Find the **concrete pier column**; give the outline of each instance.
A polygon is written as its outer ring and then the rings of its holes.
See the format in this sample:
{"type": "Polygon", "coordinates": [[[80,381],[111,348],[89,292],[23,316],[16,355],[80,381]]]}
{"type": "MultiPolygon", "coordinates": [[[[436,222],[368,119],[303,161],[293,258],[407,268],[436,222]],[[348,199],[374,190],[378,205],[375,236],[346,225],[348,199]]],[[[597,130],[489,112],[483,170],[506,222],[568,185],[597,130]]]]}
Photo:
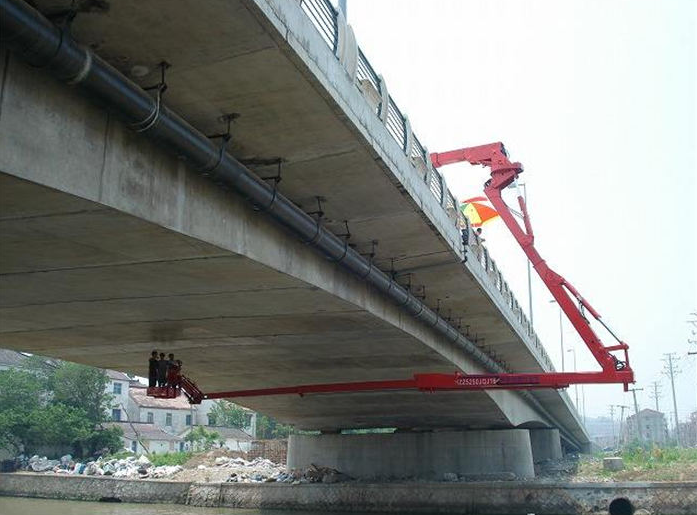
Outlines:
{"type": "Polygon", "coordinates": [[[490,478],[505,477],[534,478],[533,455],[528,429],[509,429],[436,432],[350,435],[344,434],[294,435],[290,437],[288,451],[288,468],[293,469],[304,469],[314,465],[334,468],[355,478],[385,479],[414,478],[436,480],[453,478],[453,474],[459,476],[490,478]]]}
{"type": "Polygon", "coordinates": [[[546,429],[529,429],[531,445],[534,463],[538,463],[543,461],[562,458],[562,454],[560,434],[558,429],[546,429]]]}

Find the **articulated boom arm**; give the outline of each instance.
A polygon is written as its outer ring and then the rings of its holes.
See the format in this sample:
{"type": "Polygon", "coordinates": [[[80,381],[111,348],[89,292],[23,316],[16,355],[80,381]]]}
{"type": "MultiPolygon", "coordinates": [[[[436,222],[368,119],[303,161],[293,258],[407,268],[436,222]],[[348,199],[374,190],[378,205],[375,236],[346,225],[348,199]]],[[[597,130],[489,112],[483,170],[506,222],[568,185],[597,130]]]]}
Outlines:
{"type": "Polygon", "coordinates": [[[148,394],[157,397],[173,398],[183,392],[193,405],[207,399],[234,398],[293,394],[298,395],[394,390],[416,390],[424,392],[467,390],[565,388],[572,384],[622,383],[627,391],[629,383],[634,383],[633,372],[629,365],[627,345],[618,339],[604,323],[597,312],[564,277],[551,270],[534,247],[534,237],[524,197],[518,192],[518,200],[523,220],[523,228],[515,219],[511,210],[502,198],[501,191],[514,182],[523,170],[521,163],[510,162],[502,142],[430,155],[435,167],[461,162],[491,167],[491,177],[485,184],[485,193],[525,253],[559,305],[582,338],[602,368],[601,372],[551,372],[537,373],[465,374],[458,372],[453,374],[431,373],[416,374],[410,379],[384,380],[341,383],[312,384],[208,393],[203,393],[194,382],[184,376],[178,378],[176,387],[148,388],[148,394]],[[592,328],[584,313],[585,309],[617,339],[617,345],[605,346],[592,328]],[[624,360],[620,360],[611,353],[615,351],[624,351],[624,360]]]}
{"type": "MultiPolygon", "coordinates": [[[[501,191],[512,183],[517,183],[517,176],[524,171],[520,163],[511,162],[502,142],[441,153],[431,153],[431,159],[435,167],[461,162],[491,167],[491,177],[485,184],[485,193],[500,216],[525,253],[540,277],[598,362],[603,370],[598,374],[598,382],[610,382],[623,383],[626,390],[630,382],[634,382],[633,373],[629,365],[627,344],[619,340],[603,321],[598,313],[565,278],[552,270],[534,247],[534,236],[525,200],[518,190],[518,200],[523,220],[523,228],[515,218],[513,213],[502,197],[501,191]],[[605,346],[592,328],[584,313],[585,309],[610,332],[617,341],[617,345],[605,346]],[[624,360],[619,359],[610,352],[624,350],[624,360]]],[[[568,383],[576,383],[579,375],[586,375],[594,373],[563,373],[558,375],[568,378],[568,383]]]]}

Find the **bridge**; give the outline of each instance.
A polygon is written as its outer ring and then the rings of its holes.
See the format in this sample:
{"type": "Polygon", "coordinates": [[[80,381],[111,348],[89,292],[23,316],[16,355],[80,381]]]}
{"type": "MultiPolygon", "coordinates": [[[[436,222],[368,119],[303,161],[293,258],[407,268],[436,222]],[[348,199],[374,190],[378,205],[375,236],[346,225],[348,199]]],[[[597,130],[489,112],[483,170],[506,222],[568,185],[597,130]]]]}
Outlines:
{"type": "MultiPolygon", "coordinates": [[[[35,1],[36,12],[21,0],[0,0],[2,31],[0,85],[0,346],[143,375],[151,349],[173,352],[204,391],[264,388],[317,383],[407,379],[420,372],[538,372],[554,370],[550,359],[487,249],[477,240],[409,122],[389,94],[387,82],[371,66],[342,16],[325,0],[254,0],[77,2],[35,1]]],[[[387,476],[449,465],[456,472],[534,474],[532,463],[588,447],[589,438],[566,392],[557,390],[448,392],[388,391],[249,397],[239,403],[301,429],[321,432],[291,437],[288,464],[300,466],[318,461],[357,476],[387,476]],[[397,428],[393,434],[347,435],[342,429],[397,428]]]]}

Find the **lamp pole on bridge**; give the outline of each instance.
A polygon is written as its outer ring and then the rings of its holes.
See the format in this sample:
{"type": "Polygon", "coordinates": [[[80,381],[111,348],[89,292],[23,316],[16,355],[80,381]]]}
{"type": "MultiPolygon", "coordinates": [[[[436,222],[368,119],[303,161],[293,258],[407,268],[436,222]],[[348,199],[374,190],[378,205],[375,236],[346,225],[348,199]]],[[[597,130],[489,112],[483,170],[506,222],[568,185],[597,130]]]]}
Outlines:
{"type": "MultiPolygon", "coordinates": [[[[561,358],[561,371],[564,372],[565,370],[565,358],[564,356],[565,352],[564,348],[563,327],[562,309],[559,305],[559,326],[560,336],[561,358]]],[[[558,304],[556,300],[552,299],[554,300],[550,300],[550,303],[558,304]]],[[[575,359],[575,351],[574,353],[574,361],[575,359]]]]}
{"type": "MultiPolygon", "coordinates": [[[[583,389],[583,384],[582,387],[582,393],[583,403],[581,409],[584,426],[586,422],[585,407],[585,393],[583,389]]],[[[577,372],[577,364],[575,348],[571,348],[565,352],[571,352],[573,355],[573,362],[574,372],[577,372]]],[[[580,408],[579,403],[578,384],[574,384],[575,394],[575,401],[577,412],[580,408]]]]}
{"type": "MultiPolygon", "coordinates": [[[[532,295],[531,284],[531,265],[530,260],[526,255],[527,271],[528,293],[529,314],[528,316],[531,326],[534,327],[532,295]]],[[[517,183],[518,187],[522,188],[523,192],[523,198],[527,207],[527,192],[526,183],[517,183]]],[[[514,212],[518,217],[522,218],[522,214],[515,211],[514,212]]],[[[516,184],[512,184],[507,187],[510,188],[516,188],[516,184]]],[[[563,356],[562,361],[563,363],[563,356]]]]}

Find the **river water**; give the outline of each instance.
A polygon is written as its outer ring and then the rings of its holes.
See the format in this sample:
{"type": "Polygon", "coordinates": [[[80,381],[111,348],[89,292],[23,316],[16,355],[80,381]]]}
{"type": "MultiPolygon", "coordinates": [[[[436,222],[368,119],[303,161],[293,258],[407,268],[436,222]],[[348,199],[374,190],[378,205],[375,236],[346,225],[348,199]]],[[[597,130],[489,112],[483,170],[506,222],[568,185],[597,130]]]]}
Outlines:
{"type": "MultiPolygon", "coordinates": [[[[112,503],[105,503],[22,498],[0,497],[0,515],[224,515],[319,515],[324,512],[291,511],[279,510],[251,510],[224,508],[202,508],[180,505],[144,504],[112,503]]],[[[353,512],[349,515],[367,515],[369,514],[353,512]]],[[[341,515],[339,512],[332,515],[341,515]]]]}
{"type": "MultiPolygon", "coordinates": [[[[181,505],[149,504],[109,503],[37,499],[5,497],[0,497],[0,515],[7,515],[224,515],[318,515],[320,512],[311,512],[276,510],[251,510],[224,508],[204,508],[181,505]]],[[[354,513],[350,515],[368,515],[354,513]]]]}

